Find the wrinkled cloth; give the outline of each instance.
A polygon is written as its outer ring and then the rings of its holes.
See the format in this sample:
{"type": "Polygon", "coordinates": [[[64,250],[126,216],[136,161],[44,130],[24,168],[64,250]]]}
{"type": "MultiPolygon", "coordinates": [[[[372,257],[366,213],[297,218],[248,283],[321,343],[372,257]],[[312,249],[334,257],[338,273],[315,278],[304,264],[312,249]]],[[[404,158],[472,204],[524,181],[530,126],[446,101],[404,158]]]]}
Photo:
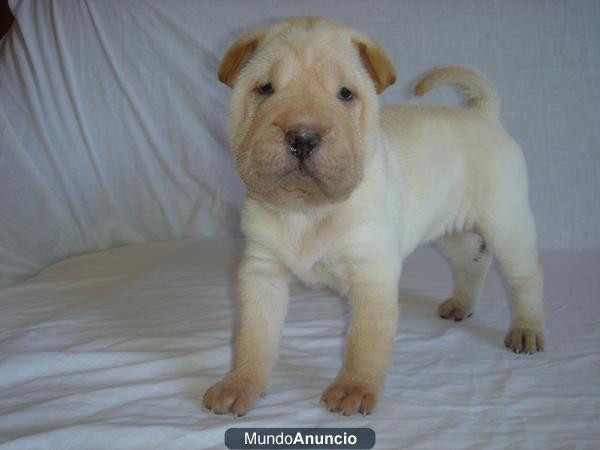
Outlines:
{"type": "Polygon", "coordinates": [[[600,312],[598,305],[600,253],[546,252],[546,351],[529,356],[515,354],[503,347],[503,337],[509,326],[509,308],[499,278],[493,270],[489,275],[478,307],[471,318],[459,323],[438,318],[435,308],[451,291],[450,270],[443,258],[432,249],[423,248],[407,259],[401,283],[400,314],[392,362],[381,399],[373,415],[345,417],[327,412],[318,402],[322,391],[335,377],[343,361],[344,334],[349,320],[348,304],[330,291],[291,286],[291,303],[281,342],[281,350],[267,394],[242,419],[215,415],[201,409],[200,400],[205,390],[220,379],[230,367],[237,306],[233,285],[244,241],[215,239],[126,246],[61,262],[18,286],[0,290],[0,449],[7,449],[222,449],[225,430],[230,427],[370,427],[376,431],[376,449],[566,449],[597,449],[600,442],[600,312]]]}

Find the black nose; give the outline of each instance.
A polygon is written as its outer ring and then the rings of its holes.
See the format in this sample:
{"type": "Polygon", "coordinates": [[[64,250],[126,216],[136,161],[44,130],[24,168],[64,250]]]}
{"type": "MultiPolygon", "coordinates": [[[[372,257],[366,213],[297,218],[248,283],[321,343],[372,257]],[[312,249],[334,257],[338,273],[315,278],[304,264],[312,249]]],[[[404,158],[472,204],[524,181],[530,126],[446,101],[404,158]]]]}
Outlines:
{"type": "Polygon", "coordinates": [[[299,127],[285,133],[285,138],[293,155],[300,160],[307,158],[310,154],[320,143],[321,137],[318,133],[311,129],[303,127],[299,127]]]}

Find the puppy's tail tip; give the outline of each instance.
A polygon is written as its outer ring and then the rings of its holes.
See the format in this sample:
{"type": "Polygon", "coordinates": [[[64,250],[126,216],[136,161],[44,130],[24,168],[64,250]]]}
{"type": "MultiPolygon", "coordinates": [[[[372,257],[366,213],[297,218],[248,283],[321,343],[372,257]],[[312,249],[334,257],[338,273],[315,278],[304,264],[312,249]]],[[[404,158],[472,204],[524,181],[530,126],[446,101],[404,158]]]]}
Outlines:
{"type": "Polygon", "coordinates": [[[467,98],[467,108],[478,110],[489,116],[498,117],[500,108],[500,101],[492,86],[486,78],[474,70],[458,66],[447,66],[432,71],[425,75],[416,85],[414,89],[414,96],[421,97],[431,90],[444,85],[454,85],[459,87],[463,91],[467,98]]]}

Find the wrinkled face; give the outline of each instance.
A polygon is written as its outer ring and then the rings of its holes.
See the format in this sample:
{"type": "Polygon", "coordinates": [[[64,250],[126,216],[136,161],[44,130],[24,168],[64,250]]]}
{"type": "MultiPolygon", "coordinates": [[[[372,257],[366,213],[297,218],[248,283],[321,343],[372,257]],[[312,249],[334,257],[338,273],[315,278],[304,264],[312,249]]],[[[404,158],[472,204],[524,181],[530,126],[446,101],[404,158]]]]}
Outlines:
{"type": "MultiPolygon", "coordinates": [[[[363,56],[364,50],[354,41],[349,31],[325,19],[311,18],[295,18],[276,25],[267,30],[235,56],[233,62],[241,65],[245,57],[246,62],[235,79],[231,108],[231,139],[239,173],[251,196],[275,205],[322,205],[346,200],[362,180],[364,166],[369,157],[369,140],[377,121],[378,107],[376,88],[369,67],[370,61],[363,56]]],[[[222,65],[226,64],[228,53],[222,65]]]]}

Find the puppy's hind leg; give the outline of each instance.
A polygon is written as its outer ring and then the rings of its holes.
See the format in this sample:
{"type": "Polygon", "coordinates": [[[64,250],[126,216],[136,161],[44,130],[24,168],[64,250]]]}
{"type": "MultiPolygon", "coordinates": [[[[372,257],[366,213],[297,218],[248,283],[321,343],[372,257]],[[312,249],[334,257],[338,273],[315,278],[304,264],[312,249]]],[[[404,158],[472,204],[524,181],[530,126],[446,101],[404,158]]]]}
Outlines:
{"type": "Polygon", "coordinates": [[[508,286],[512,305],[512,325],[505,338],[505,346],[510,348],[516,353],[532,353],[543,350],[544,344],[543,274],[542,265],[537,246],[537,237],[532,214],[526,200],[503,207],[487,215],[490,220],[485,220],[477,225],[485,238],[491,253],[497,258],[502,273],[508,286]]]}
{"type": "Polygon", "coordinates": [[[436,242],[437,247],[445,254],[451,265],[454,279],[454,288],[452,296],[441,304],[438,308],[438,313],[442,318],[460,321],[471,316],[480,294],[491,260],[491,256],[487,249],[484,239],[475,233],[461,233],[463,234],[450,235],[439,238],[436,242]]]}

